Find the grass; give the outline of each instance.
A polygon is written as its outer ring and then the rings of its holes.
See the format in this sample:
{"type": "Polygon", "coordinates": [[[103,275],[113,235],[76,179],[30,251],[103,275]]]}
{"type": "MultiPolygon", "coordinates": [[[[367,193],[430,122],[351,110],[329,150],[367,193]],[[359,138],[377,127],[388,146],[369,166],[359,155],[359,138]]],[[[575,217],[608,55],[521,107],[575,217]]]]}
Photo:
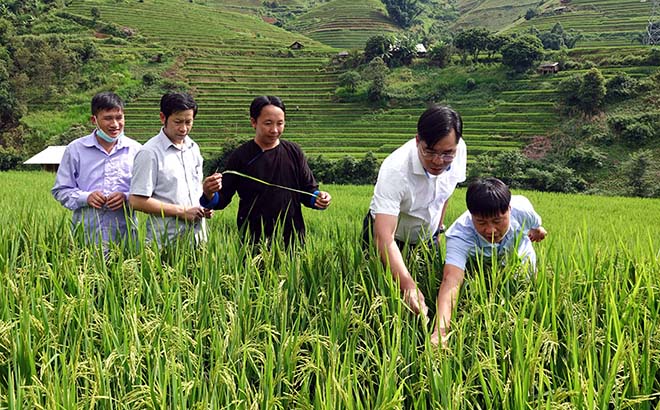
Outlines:
{"type": "MultiPolygon", "coordinates": [[[[5,188],[13,194],[1,197],[3,234],[0,241],[0,408],[109,408],[265,408],[436,409],[657,408],[660,374],[659,236],[651,221],[658,219],[659,200],[594,197],[525,192],[543,218],[550,237],[536,247],[539,259],[538,277],[528,281],[513,268],[472,274],[463,288],[448,350],[434,350],[428,344],[428,329],[408,313],[399,299],[399,291],[374,255],[364,258],[358,240],[362,217],[367,208],[373,187],[325,186],[335,199],[331,208],[323,212],[306,211],[308,245],[291,256],[278,246],[257,253],[241,246],[234,223],[236,203],[210,220],[210,242],[196,250],[184,244],[161,254],[147,247],[112,248],[107,264],[97,249],[85,247],[69,231],[70,214],[49,197],[54,175],[40,172],[4,172],[5,188]]],[[[430,301],[439,287],[438,264],[424,251],[410,268],[430,301]]],[[[451,201],[447,219],[454,220],[462,211],[464,190],[460,189],[451,201]]]]}

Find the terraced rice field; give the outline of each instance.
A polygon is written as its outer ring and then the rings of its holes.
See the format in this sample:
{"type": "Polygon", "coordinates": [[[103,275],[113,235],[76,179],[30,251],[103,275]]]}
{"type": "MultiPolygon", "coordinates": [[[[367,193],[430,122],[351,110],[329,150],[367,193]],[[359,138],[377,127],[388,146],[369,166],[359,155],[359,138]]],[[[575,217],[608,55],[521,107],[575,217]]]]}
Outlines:
{"type": "Polygon", "coordinates": [[[637,34],[645,32],[651,10],[652,1],[626,0],[572,0],[567,6],[564,12],[534,18],[521,24],[518,29],[526,30],[533,26],[542,31],[548,30],[559,21],[565,29],[575,29],[585,36],[584,40],[578,42],[578,47],[629,46],[637,34]]]}
{"type": "MultiPolygon", "coordinates": [[[[327,64],[328,59],[307,57],[303,59],[270,57],[219,55],[188,59],[184,68],[190,83],[197,92],[200,109],[193,133],[205,152],[217,151],[226,138],[248,139],[253,135],[248,113],[249,104],[254,96],[266,94],[281,96],[287,106],[287,126],[285,137],[300,144],[309,156],[323,155],[332,159],[348,154],[360,157],[369,151],[382,158],[404,142],[414,136],[417,119],[424,107],[417,107],[374,110],[357,103],[342,103],[333,101],[338,71],[327,64]]],[[[504,92],[502,96],[503,100],[491,107],[475,106],[473,101],[446,101],[463,114],[465,124],[464,135],[470,146],[471,155],[492,150],[511,149],[522,145],[520,137],[542,134],[554,123],[552,96],[542,90],[531,95],[528,91],[529,85],[523,84],[524,90],[504,92]]],[[[143,97],[127,109],[127,133],[145,140],[158,130],[157,108],[159,96],[143,97]]]]}
{"type": "Polygon", "coordinates": [[[328,52],[333,49],[325,45],[266,23],[254,16],[220,10],[215,7],[199,5],[185,1],[146,0],[142,3],[131,4],[132,13],[128,13],[120,4],[104,2],[97,0],[77,0],[67,7],[67,11],[89,17],[91,8],[98,7],[103,21],[111,21],[121,26],[136,29],[139,34],[151,40],[181,48],[230,51],[241,53],[272,53],[286,50],[295,41],[303,41],[306,47],[305,52],[328,52]]]}
{"type": "MultiPolygon", "coordinates": [[[[338,50],[265,23],[256,17],[221,11],[213,4],[199,5],[179,0],[165,8],[165,0],[148,0],[137,4],[135,13],[126,13],[120,4],[83,0],[77,0],[68,8],[69,12],[87,16],[91,7],[99,7],[102,19],[139,30],[139,34],[163,47],[186,52],[179,75],[185,78],[201,107],[192,135],[207,155],[217,152],[227,138],[249,139],[253,136],[248,113],[249,103],[255,96],[266,94],[281,96],[288,108],[286,138],[301,144],[309,157],[322,154],[327,158],[337,158],[349,154],[359,158],[370,151],[383,158],[404,142],[414,137],[417,119],[425,107],[421,105],[388,109],[373,109],[361,103],[336,102],[334,96],[340,70],[329,62],[338,50]],[[290,51],[287,46],[296,39],[306,44],[303,50],[290,51]]],[[[553,112],[554,93],[543,88],[544,77],[540,82],[508,82],[508,91],[502,92],[497,101],[476,101],[468,95],[437,102],[449,104],[460,112],[465,120],[464,135],[472,158],[481,152],[512,149],[523,145],[527,137],[546,133],[556,125],[556,116],[553,112]]],[[[152,93],[131,102],[126,109],[127,134],[144,142],[159,130],[158,109],[160,94],[152,93]]],[[[344,4],[338,0],[329,2],[325,6],[344,4]]]]}
{"type": "Polygon", "coordinates": [[[299,16],[286,26],[287,29],[300,32],[311,38],[337,48],[348,49],[364,49],[367,40],[372,36],[385,33],[395,33],[399,31],[398,27],[390,21],[382,3],[376,0],[364,0],[360,1],[346,0],[331,0],[299,16]]]}

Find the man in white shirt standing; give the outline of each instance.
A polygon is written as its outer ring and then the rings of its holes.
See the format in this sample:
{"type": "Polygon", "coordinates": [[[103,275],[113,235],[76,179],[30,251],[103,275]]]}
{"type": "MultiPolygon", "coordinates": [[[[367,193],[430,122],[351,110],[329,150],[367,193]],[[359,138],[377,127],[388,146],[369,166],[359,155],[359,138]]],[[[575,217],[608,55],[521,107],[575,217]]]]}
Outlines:
{"type": "Polygon", "coordinates": [[[163,126],[158,134],[146,142],[135,158],[129,200],[134,209],[150,214],[147,224],[147,237],[149,241],[155,240],[161,245],[174,241],[183,236],[193,233],[196,243],[206,241],[205,218],[212,217],[212,211],[199,206],[199,198],[202,194],[203,160],[198,145],[189,137],[198,109],[197,103],[189,94],[171,92],[162,96],[160,104],[160,119],[163,126]]]}
{"type": "Polygon", "coordinates": [[[405,263],[401,252],[402,246],[431,241],[437,247],[437,235],[444,231],[444,218],[448,200],[458,183],[466,180],[467,149],[462,137],[462,121],[460,115],[449,107],[441,106],[432,106],[425,111],[418,120],[416,137],[397,149],[384,160],[380,169],[368,215],[365,219],[364,239],[368,242],[372,233],[382,263],[390,268],[393,277],[399,284],[405,303],[417,314],[427,315],[428,309],[423,296],[405,263]]]}

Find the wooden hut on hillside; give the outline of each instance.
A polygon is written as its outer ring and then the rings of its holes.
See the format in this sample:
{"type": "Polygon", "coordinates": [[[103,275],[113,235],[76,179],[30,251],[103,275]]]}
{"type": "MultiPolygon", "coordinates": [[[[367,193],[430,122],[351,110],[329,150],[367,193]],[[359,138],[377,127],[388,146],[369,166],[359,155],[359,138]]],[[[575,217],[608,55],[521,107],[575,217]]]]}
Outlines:
{"type": "Polygon", "coordinates": [[[545,62],[540,64],[537,68],[537,72],[542,75],[551,74],[555,74],[559,72],[559,63],[557,62],[545,62]]]}
{"type": "Polygon", "coordinates": [[[295,50],[299,50],[304,48],[304,46],[301,42],[297,41],[294,41],[289,47],[289,49],[295,50]]]}

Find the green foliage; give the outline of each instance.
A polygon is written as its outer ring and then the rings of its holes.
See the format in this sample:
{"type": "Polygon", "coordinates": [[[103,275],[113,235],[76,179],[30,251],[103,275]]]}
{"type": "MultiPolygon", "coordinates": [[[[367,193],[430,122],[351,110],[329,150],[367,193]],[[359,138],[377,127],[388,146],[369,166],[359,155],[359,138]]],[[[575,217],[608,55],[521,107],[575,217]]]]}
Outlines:
{"type": "Polygon", "coordinates": [[[224,140],[218,153],[209,158],[205,158],[204,165],[204,175],[208,176],[216,172],[222,172],[226,170],[226,163],[231,153],[241,145],[248,141],[234,138],[224,140]]]}
{"type": "Polygon", "coordinates": [[[543,55],[543,46],[541,42],[537,37],[529,35],[523,35],[512,39],[509,43],[502,47],[502,64],[508,67],[517,73],[522,73],[532,68],[540,60],[543,55]]]}
{"type": "Polygon", "coordinates": [[[554,50],[559,50],[564,47],[564,43],[563,39],[560,35],[550,32],[544,32],[539,37],[545,49],[554,50]]]}
{"type": "Polygon", "coordinates": [[[397,38],[392,45],[392,49],[389,54],[389,60],[386,62],[389,67],[409,66],[416,55],[416,51],[415,47],[416,43],[412,37],[403,35],[397,38]]]}
{"type": "Polygon", "coordinates": [[[11,148],[5,148],[0,146],[0,171],[6,171],[14,169],[23,161],[22,157],[15,149],[11,148]]]}
{"type": "Polygon", "coordinates": [[[660,114],[656,112],[650,112],[652,113],[612,115],[607,118],[608,124],[614,133],[618,136],[627,144],[634,147],[638,147],[643,145],[650,141],[657,139],[660,135],[660,114]]]}
{"type": "Polygon", "coordinates": [[[605,84],[606,90],[605,100],[609,103],[624,101],[637,95],[639,87],[639,81],[624,72],[620,72],[608,79],[605,84]]]}
{"type": "Polygon", "coordinates": [[[597,68],[592,68],[583,76],[578,93],[579,106],[582,111],[589,114],[593,114],[600,111],[604,102],[606,93],[605,80],[601,71],[597,68]]]}
{"type": "Polygon", "coordinates": [[[101,15],[100,9],[97,7],[95,6],[90,9],[90,14],[94,20],[96,20],[100,19],[101,15]]]}
{"type": "Polygon", "coordinates": [[[594,170],[602,168],[607,158],[605,154],[600,151],[596,148],[591,146],[580,146],[569,149],[569,151],[566,158],[568,167],[569,167],[583,174],[593,172],[594,170]]]}
{"type": "Polygon", "coordinates": [[[628,160],[622,164],[622,172],[626,178],[629,194],[641,197],[655,197],[660,196],[660,170],[657,159],[650,150],[641,150],[631,154],[628,160]]]}
{"type": "Polygon", "coordinates": [[[583,75],[573,75],[559,83],[558,89],[558,93],[564,106],[565,111],[569,111],[574,108],[578,109],[582,112],[588,114],[594,114],[600,111],[605,101],[606,93],[605,79],[601,71],[597,68],[592,68],[583,75]]]}
{"type": "Polygon", "coordinates": [[[454,36],[453,45],[460,51],[462,58],[462,63],[466,64],[468,55],[472,56],[473,63],[476,63],[478,59],[478,54],[482,51],[486,50],[490,43],[489,40],[492,34],[489,30],[482,28],[475,28],[461,31],[454,36]]]}
{"type": "Polygon", "coordinates": [[[390,37],[383,35],[378,35],[371,37],[367,40],[364,51],[364,58],[367,63],[371,62],[375,58],[380,58],[384,61],[388,60],[390,51],[393,46],[393,41],[390,37]]]}
{"type": "Polygon", "coordinates": [[[550,158],[544,161],[528,159],[519,149],[492,154],[488,153],[480,155],[468,169],[469,178],[493,176],[499,178],[512,188],[530,189],[554,192],[580,192],[586,188],[586,183],[583,178],[576,173],[574,169],[565,166],[550,158]]]}
{"type": "Polygon", "coordinates": [[[341,74],[338,79],[340,86],[344,87],[351,92],[355,92],[362,78],[358,72],[353,70],[349,70],[341,74]]]}
{"type": "Polygon", "coordinates": [[[420,15],[423,10],[418,0],[382,0],[389,14],[390,18],[402,27],[405,28],[412,26],[416,18],[420,15]]]}
{"type": "Polygon", "coordinates": [[[530,20],[538,16],[539,14],[539,12],[537,8],[529,8],[526,12],[524,17],[526,21],[527,20],[530,20]]]}
{"type": "Polygon", "coordinates": [[[317,181],[329,184],[343,184],[366,185],[371,185],[375,183],[378,175],[379,167],[379,163],[372,152],[368,152],[361,160],[357,160],[353,157],[347,155],[338,160],[330,161],[320,155],[314,158],[310,158],[308,162],[313,173],[317,181]]]}
{"type": "Polygon", "coordinates": [[[382,102],[385,97],[385,83],[389,70],[386,64],[380,57],[376,57],[370,62],[363,72],[363,76],[371,81],[368,87],[367,96],[369,101],[374,102],[382,102]]]}
{"type": "Polygon", "coordinates": [[[449,64],[451,58],[452,52],[452,47],[450,44],[442,42],[438,42],[431,47],[428,53],[427,57],[430,65],[437,66],[435,67],[443,68],[449,64]]]}

